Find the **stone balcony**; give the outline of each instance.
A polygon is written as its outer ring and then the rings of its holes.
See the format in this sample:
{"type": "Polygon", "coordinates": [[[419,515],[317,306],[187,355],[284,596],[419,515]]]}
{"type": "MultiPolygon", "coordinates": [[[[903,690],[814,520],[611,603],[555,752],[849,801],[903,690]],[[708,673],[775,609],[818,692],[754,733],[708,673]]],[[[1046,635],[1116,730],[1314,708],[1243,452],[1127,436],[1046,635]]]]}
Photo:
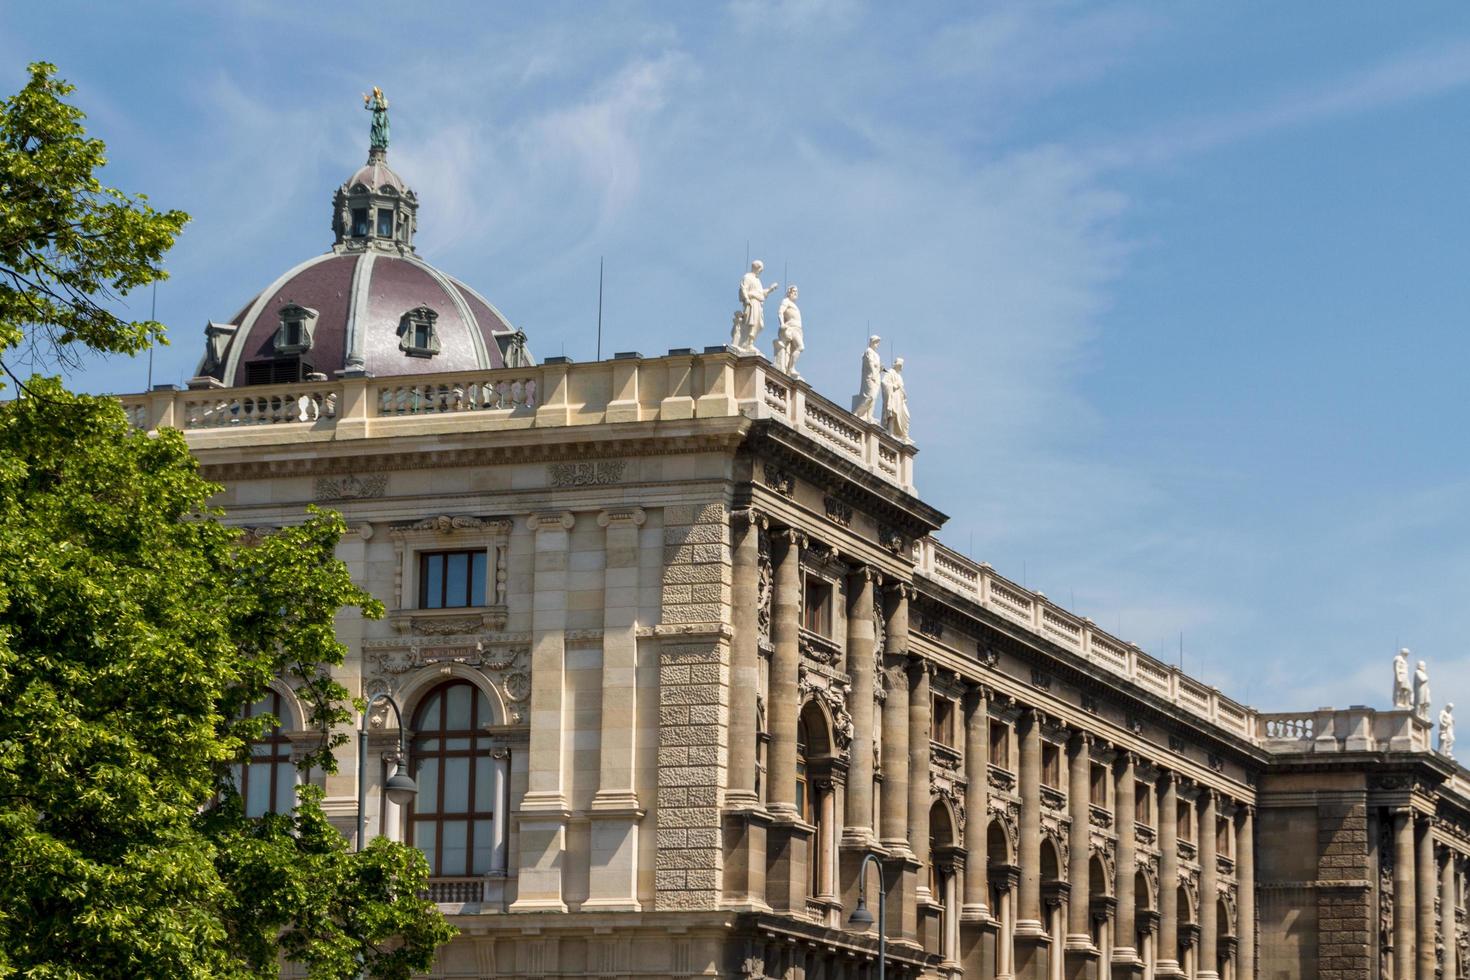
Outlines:
{"type": "Polygon", "coordinates": [[[1263,748],[1275,753],[1338,753],[1363,751],[1394,752],[1418,752],[1431,750],[1431,723],[1419,718],[1409,709],[1380,711],[1364,706],[1353,706],[1345,709],[1321,708],[1308,712],[1260,714],[1256,716],[1256,736],[1263,748]]]}
{"type": "Polygon", "coordinates": [[[152,431],[164,426],[182,429],[195,450],[252,445],[300,444],[338,440],[646,422],[733,418],[774,421],[806,436],[846,464],[909,493],[914,493],[913,462],[917,450],[813,391],[808,383],[786,376],[758,355],[738,355],[726,347],[711,347],[700,353],[685,348],[647,359],[633,352],[582,365],[558,357],[536,366],[471,372],[378,378],[368,377],[231,388],[161,389],[119,398],[133,425],[152,431]]]}

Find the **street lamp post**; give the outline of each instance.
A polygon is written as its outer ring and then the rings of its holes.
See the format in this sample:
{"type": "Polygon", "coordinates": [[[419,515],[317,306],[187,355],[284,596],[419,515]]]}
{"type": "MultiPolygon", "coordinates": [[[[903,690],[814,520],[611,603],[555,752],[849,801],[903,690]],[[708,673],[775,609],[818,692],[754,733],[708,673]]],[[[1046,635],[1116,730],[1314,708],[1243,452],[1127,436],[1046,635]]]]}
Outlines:
{"type": "Polygon", "coordinates": [[[366,821],[365,817],[367,762],[368,720],[374,705],[380,701],[386,702],[393,711],[399,730],[399,749],[394,771],[385,784],[385,791],[389,800],[400,805],[410,802],[416,797],[417,791],[416,783],[403,767],[406,759],[406,732],[400,708],[389,694],[380,692],[372,695],[365,706],[360,724],[358,753],[359,757],[358,802],[356,851],[360,851],[364,848],[366,821]]]}
{"type": "Polygon", "coordinates": [[[848,921],[848,926],[865,930],[874,923],[874,917],[867,907],[866,898],[866,871],[870,861],[877,865],[879,888],[877,927],[879,945],[878,952],[878,980],[884,980],[886,960],[886,887],[884,880],[882,864],[872,852],[865,854],[859,870],[859,891],[857,904],[848,921]]]}

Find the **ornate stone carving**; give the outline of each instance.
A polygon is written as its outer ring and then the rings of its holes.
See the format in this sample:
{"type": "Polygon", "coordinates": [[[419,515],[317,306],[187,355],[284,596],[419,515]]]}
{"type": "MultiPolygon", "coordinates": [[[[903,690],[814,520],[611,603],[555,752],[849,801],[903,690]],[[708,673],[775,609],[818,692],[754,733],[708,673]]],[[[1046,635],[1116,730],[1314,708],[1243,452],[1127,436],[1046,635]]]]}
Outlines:
{"type": "Polygon", "coordinates": [[[763,466],[763,476],[765,485],[782,496],[790,498],[794,496],[795,486],[795,480],[793,476],[780,468],[766,462],[763,466]]]}
{"type": "Polygon", "coordinates": [[[1216,772],[1223,772],[1224,766],[1224,761],[1222,757],[1214,752],[1207,755],[1207,763],[1210,769],[1216,772]]]}
{"type": "Polygon", "coordinates": [[[978,646],[977,651],[978,657],[982,665],[989,668],[995,668],[999,662],[999,654],[997,649],[991,644],[982,640],[978,646]]]}
{"type": "Polygon", "coordinates": [[[826,705],[833,720],[833,746],[844,760],[849,759],[851,743],[855,732],[853,720],[847,709],[848,686],[842,681],[810,670],[801,670],[798,681],[799,702],[803,703],[811,699],[818,699],[826,705]]]}
{"type": "Polygon", "coordinates": [[[314,496],[316,500],[331,501],[384,497],[388,479],[387,474],[379,473],[361,477],[351,475],[340,477],[320,477],[316,479],[314,487],[314,496]]]}
{"type": "MultiPolygon", "coordinates": [[[[455,664],[476,668],[503,693],[511,723],[522,724],[527,720],[527,701],[531,693],[530,652],[526,646],[491,647],[487,649],[483,641],[458,645],[437,645],[418,644],[387,646],[369,646],[364,652],[366,671],[364,686],[367,694],[383,692],[397,694],[405,675],[418,670],[455,664]]],[[[385,717],[369,719],[373,727],[382,727],[385,717]]]]}
{"type": "Polygon", "coordinates": [[[879,396],[882,376],[881,358],[879,352],[881,337],[877,335],[871,335],[862,356],[862,360],[859,391],[852,399],[852,413],[862,420],[868,422],[875,422],[875,408],[879,396]]]}
{"type": "Polygon", "coordinates": [[[918,618],[918,629],[921,634],[936,640],[942,639],[943,633],[943,624],[937,616],[927,612],[922,612],[918,618]]]}
{"type": "Polygon", "coordinates": [[[903,555],[908,548],[907,540],[902,533],[890,527],[880,525],[878,532],[878,543],[896,555],[903,555]]]}
{"type": "Polygon", "coordinates": [[[831,496],[825,496],[823,501],[825,513],[828,519],[842,527],[849,527],[853,516],[853,508],[848,504],[831,496]]]}
{"type": "Polygon", "coordinates": [[[1394,940],[1393,928],[1394,912],[1394,845],[1391,819],[1380,820],[1379,861],[1379,908],[1378,939],[1381,967],[1380,980],[1393,980],[1392,971],[1394,940]]]}
{"type": "Polygon", "coordinates": [[[1171,734],[1168,738],[1169,749],[1174,752],[1181,753],[1185,750],[1185,744],[1184,739],[1179,736],[1171,734]]]}
{"type": "Polygon", "coordinates": [[[798,641],[800,652],[803,658],[819,665],[829,667],[835,666],[842,660],[842,650],[840,646],[826,638],[803,629],[799,633],[798,641]]]}
{"type": "Polygon", "coordinates": [[[1097,695],[1088,693],[1083,693],[1081,697],[1081,705],[1084,711],[1095,715],[1099,713],[1100,707],[1100,700],[1097,695]]]}
{"type": "Polygon", "coordinates": [[[548,483],[554,487],[572,487],[606,485],[623,482],[627,460],[598,460],[594,461],[560,462],[548,464],[548,483]]]}
{"type": "Polygon", "coordinates": [[[762,649],[769,650],[772,646],[771,636],[773,591],[773,568],[770,550],[770,541],[768,533],[763,528],[759,533],[757,555],[757,606],[758,644],[762,649]]]}
{"type": "Polygon", "coordinates": [[[732,321],[732,331],[730,345],[742,354],[759,353],[755,343],[764,325],[764,302],[779,286],[779,282],[766,286],[759,279],[765,265],[758,259],[751,262],[750,270],[742,277],[738,291],[739,308],[735,311],[732,321]]]}
{"type": "Polygon", "coordinates": [[[1031,672],[1031,681],[1034,686],[1043,691],[1049,691],[1051,687],[1052,681],[1051,675],[1037,668],[1033,668],[1031,672]]]}
{"type": "Polygon", "coordinates": [[[409,532],[430,531],[442,534],[447,534],[462,530],[496,531],[503,532],[509,530],[509,524],[506,520],[483,518],[464,515],[435,515],[413,523],[397,524],[390,528],[390,535],[402,535],[409,532]]]}

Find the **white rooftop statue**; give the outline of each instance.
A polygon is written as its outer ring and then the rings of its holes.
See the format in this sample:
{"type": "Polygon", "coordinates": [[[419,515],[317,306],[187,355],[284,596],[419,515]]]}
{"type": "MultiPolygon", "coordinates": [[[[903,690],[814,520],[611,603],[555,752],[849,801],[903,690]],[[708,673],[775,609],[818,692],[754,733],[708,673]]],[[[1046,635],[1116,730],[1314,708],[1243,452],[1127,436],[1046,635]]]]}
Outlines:
{"type": "Polygon", "coordinates": [[[790,285],[778,309],[778,334],[774,343],[774,362],[777,369],[796,379],[801,378],[796,369],[797,360],[804,349],[804,341],[801,314],[796,302],[800,292],[795,285],[790,285]]]}
{"type": "Polygon", "coordinates": [[[1438,752],[1443,756],[1453,758],[1454,734],[1453,703],[1447,703],[1441,711],[1439,718],[1438,752]]]}
{"type": "Polygon", "coordinates": [[[1430,689],[1425,660],[1420,660],[1414,675],[1414,706],[1416,715],[1422,720],[1426,722],[1430,721],[1430,689]]]}
{"type": "Polygon", "coordinates": [[[742,307],[735,313],[732,328],[731,345],[743,353],[757,353],[756,340],[764,325],[763,305],[766,298],[779,287],[776,282],[767,287],[762,284],[759,277],[764,267],[763,262],[757,259],[751,263],[750,271],[743,276],[739,288],[738,299],[742,307]]]}
{"type": "Polygon", "coordinates": [[[897,438],[908,442],[908,437],[910,417],[902,372],[903,358],[896,358],[894,363],[882,376],[883,403],[883,425],[886,431],[897,438]]]}
{"type": "Polygon", "coordinates": [[[1407,709],[1413,707],[1413,697],[1411,688],[1408,662],[1409,650],[1405,647],[1394,656],[1394,681],[1392,703],[1395,709],[1407,709]]]}
{"type": "Polygon", "coordinates": [[[874,411],[879,394],[882,372],[881,360],[878,351],[881,339],[878,335],[871,335],[862,357],[861,379],[859,392],[853,397],[852,412],[863,421],[870,422],[876,421],[874,411]]]}

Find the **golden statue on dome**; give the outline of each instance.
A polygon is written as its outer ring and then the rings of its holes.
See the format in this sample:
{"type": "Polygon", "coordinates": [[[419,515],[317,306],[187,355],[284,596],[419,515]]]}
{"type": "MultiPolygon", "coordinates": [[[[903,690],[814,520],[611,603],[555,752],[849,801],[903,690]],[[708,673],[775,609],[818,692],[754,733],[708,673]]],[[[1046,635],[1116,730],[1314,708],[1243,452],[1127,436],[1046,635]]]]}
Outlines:
{"type": "Polygon", "coordinates": [[[371,95],[363,94],[364,108],[372,112],[372,119],[370,135],[370,149],[375,150],[386,151],[389,143],[389,124],[388,113],[389,103],[380,87],[374,86],[371,95]]]}

